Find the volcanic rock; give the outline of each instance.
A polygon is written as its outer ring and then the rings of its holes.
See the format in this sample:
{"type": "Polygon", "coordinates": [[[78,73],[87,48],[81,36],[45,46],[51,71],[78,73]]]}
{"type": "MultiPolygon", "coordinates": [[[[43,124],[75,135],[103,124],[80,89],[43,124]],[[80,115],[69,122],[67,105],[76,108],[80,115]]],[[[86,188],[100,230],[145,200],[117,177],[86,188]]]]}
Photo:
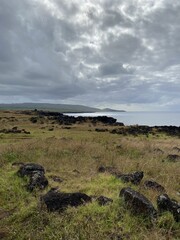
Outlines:
{"type": "Polygon", "coordinates": [[[18,171],[18,175],[21,177],[28,176],[32,175],[33,172],[40,172],[45,173],[45,171],[44,167],[38,164],[32,163],[29,163],[22,165],[18,171]]]}
{"type": "Polygon", "coordinates": [[[27,186],[27,188],[29,191],[33,191],[34,189],[34,188],[38,187],[39,189],[43,189],[48,185],[48,181],[44,174],[45,174],[44,166],[43,168],[41,165],[32,163],[28,163],[28,164],[21,165],[20,168],[17,173],[20,177],[28,176],[29,178],[29,182],[27,186]]]}
{"type": "Polygon", "coordinates": [[[156,190],[160,192],[165,192],[165,190],[163,186],[156,182],[154,181],[148,180],[144,182],[144,183],[145,188],[156,190]]]}
{"type": "Polygon", "coordinates": [[[90,202],[91,202],[91,197],[83,193],[78,192],[72,193],[65,193],[51,190],[43,196],[41,197],[41,201],[44,202],[47,207],[48,210],[51,211],[61,211],[65,210],[68,206],[75,207],[76,207],[85,203],[90,202]]]}
{"type": "Polygon", "coordinates": [[[123,197],[124,200],[126,204],[131,210],[133,213],[143,215],[147,217],[154,218],[157,216],[157,212],[152,204],[145,196],[138,192],[134,190],[129,187],[125,188],[123,188],[120,192],[120,196],[123,197]]]}
{"type": "Polygon", "coordinates": [[[96,199],[97,201],[100,206],[107,205],[113,202],[114,201],[110,198],[108,198],[104,196],[101,196],[96,199]]]}
{"type": "Polygon", "coordinates": [[[168,195],[167,194],[163,194],[159,196],[158,195],[157,202],[158,210],[161,212],[168,211],[172,213],[174,218],[176,222],[179,222],[180,220],[180,205],[177,201],[170,199],[168,195]]]}
{"type": "Polygon", "coordinates": [[[37,187],[42,190],[43,189],[48,186],[48,181],[44,174],[45,173],[43,173],[40,171],[34,171],[32,175],[30,176],[30,180],[28,185],[27,188],[29,191],[33,191],[35,187],[36,188],[37,187]]]}
{"type": "Polygon", "coordinates": [[[130,182],[136,185],[140,184],[141,181],[144,175],[144,174],[141,170],[140,172],[136,172],[127,174],[120,174],[116,176],[122,180],[122,181],[126,182],[130,182]]]}

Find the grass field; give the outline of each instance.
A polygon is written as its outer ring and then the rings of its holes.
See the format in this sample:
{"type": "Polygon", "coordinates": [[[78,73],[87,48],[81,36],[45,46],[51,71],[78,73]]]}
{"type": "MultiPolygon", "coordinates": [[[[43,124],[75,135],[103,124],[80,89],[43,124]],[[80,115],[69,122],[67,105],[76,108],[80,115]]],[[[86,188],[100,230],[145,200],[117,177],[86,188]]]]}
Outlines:
{"type": "MultiPolygon", "coordinates": [[[[33,123],[29,120],[31,116],[15,111],[0,111],[0,130],[16,127],[30,131],[30,134],[20,133],[0,133],[0,239],[35,240],[53,239],[62,240],[102,240],[136,239],[159,240],[180,239],[180,224],[174,221],[173,216],[169,213],[165,213],[158,217],[156,222],[150,223],[145,219],[139,216],[134,216],[129,210],[125,208],[122,200],[119,196],[120,190],[124,187],[129,186],[142,193],[156,206],[156,199],[159,193],[153,190],[148,190],[143,187],[143,182],[150,179],[156,181],[164,186],[169,196],[179,201],[180,187],[180,167],[179,162],[172,162],[164,161],[168,154],[178,154],[177,150],[173,147],[180,147],[180,139],[177,137],[171,137],[161,134],[154,135],[124,136],[107,132],[96,132],[94,128],[98,127],[89,123],[73,125],[68,129],[63,126],[49,121],[33,123]],[[46,193],[52,187],[59,187],[60,191],[67,192],[75,192],[79,191],[90,195],[105,196],[113,199],[113,203],[107,206],[99,206],[95,201],[91,203],[75,208],[70,207],[62,213],[50,213],[45,208],[40,205],[40,196],[46,193]],[[19,167],[12,164],[16,162],[28,162],[38,163],[45,167],[49,185],[47,189],[42,191],[37,190],[31,193],[26,190],[27,179],[22,179],[17,176],[17,171],[19,167]],[[144,178],[141,184],[137,186],[128,183],[124,183],[108,173],[98,173],[97,169],[102,165],[117,167],[121,172],[126,173],[137,171],[144,171],[144,178]],[[53,181],[52,176],[59,176],[63,181],[60,183],[53,181]]],[[[99,127],[111,129],[111,126],[101,126],[99,127]]]]}

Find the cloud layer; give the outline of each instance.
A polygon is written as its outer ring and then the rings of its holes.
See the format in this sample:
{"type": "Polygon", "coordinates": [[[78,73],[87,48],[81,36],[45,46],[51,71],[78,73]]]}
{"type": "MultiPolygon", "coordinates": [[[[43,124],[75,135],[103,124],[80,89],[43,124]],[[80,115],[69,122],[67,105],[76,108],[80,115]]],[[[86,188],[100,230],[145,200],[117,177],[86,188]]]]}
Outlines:
{"type": "Polygon", "coordinates": [[[123,0],[119,1],[101,0],[67,0],[15,0],[11,1],[1,0],[0,11],[0,102],[23,102],[27,101],[42,102],[85,104],[92,106],[103,106],[129,109],[154,110],[178,110],[180,103],[180,14],[180,1],[176,0],[170,3],[169,0],[123,0]]]}

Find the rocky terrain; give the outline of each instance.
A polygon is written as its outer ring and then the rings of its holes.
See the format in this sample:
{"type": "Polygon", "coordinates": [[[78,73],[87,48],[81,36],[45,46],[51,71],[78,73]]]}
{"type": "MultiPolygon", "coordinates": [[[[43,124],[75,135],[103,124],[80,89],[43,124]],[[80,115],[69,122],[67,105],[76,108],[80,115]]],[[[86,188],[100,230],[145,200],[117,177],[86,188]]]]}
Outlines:
{"type": "Polygon", "coordinates": [[[180,206],[179,202],[180,192],[180,173],[179,169],[180,149],[179,128],[171,126],[154,127],[142,126],[126,126],[122,123],[117,123],[115,119],[106,116],[93,118],[85,117],[70,117],[57,112],[33,111],[5,111],[0,113],[0,204],[0,239],[110,239],[114,240],[125,239],[179,239],[180,235],[180,206]]]}

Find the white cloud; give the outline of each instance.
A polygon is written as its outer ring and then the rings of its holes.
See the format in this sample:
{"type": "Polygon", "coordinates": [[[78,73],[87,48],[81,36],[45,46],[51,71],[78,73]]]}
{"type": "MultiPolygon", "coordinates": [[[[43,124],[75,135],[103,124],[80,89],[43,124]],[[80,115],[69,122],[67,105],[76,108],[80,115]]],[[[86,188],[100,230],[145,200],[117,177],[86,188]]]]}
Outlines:
{"type": "Polygon", "coordinates": [[[128,109],[150,108],[173,109],[178,109],[180,84],[179,76],[180,72],[180,2],[175,0],[171,3],[167,0],[124,0],[120,1],[98,0],[94,1],[72,0],[67,1],[63,0],[15,0],[11,1],[1,0],[0,9],[0,102],[41,101],[81,103],[91,105],[123,106],[128,109]]]}

